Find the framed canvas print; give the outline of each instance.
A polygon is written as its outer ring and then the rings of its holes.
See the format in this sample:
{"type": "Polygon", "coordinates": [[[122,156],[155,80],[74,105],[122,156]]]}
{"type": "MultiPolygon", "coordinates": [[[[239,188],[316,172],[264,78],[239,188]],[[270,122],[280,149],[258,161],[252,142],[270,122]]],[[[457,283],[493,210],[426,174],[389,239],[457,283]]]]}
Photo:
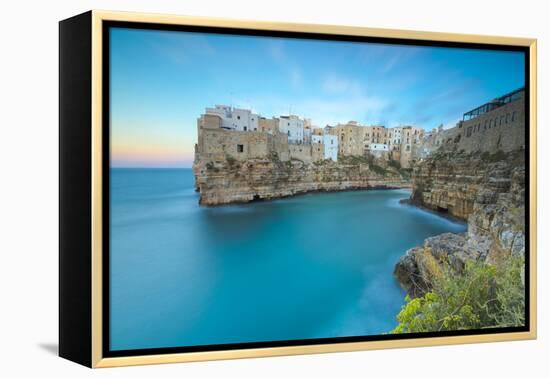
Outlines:
{"type": "Polygon", "coordinates": [[[83,365],[97,367],[526,339],[536,338],[536,41],[531,39],[448,34],[321,25],[270,23],[161,15],[91,11],[60,22],[60,355],[83,365]]]}

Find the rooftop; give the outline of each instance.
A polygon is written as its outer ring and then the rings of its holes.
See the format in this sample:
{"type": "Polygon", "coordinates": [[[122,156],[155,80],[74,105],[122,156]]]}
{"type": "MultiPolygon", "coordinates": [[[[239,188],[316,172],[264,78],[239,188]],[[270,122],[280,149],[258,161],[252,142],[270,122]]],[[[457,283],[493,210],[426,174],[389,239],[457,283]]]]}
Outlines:
{"type": "Polygon", "coordinates": [[[481,115],[496,109],[507,104],[522,98],[524,93],[524,87],[522,87],[506,94],[500,97],[494,99],[489,102],[482,105],[468,112],[464,113],[463,117],[463,121],[471,120],[481,115]]]}

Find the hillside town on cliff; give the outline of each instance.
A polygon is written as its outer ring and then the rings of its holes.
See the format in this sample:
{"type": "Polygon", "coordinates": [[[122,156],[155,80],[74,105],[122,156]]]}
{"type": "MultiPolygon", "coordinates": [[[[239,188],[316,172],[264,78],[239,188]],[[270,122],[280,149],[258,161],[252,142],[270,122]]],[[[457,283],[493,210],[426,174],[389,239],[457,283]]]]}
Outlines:
{"type": "MultiPolygon", "coordinates": [[[[456,126],[446,129],[440,126],[428,132],[417,126],[386,127],[381,125],[362,125],[353,121],[322,128],[314,126],[311,120],[292,115],[269,118],[263,117],[249,110],[220,105],[207,109],[197,120],[198,141],[195,147],[195,158],[193,166],[196,191],[200,193],[199,202],[204,205],[216,205],[284,197],[314,191],[335,191],[376,188],[414,188],[414,173],[411,168],[417,168],[438,152],[471,153],[485,153],[508,152],[525,148],[524,88],[520,88],[490,101],[464,113],[456,126]]],[[[438,208],[446,205],[433,205],[438,208]]]]}
{"type": "Polygon", "coordinates": [[[299,160],[305,163],[312,163],[330,159],[335,162],[341,157],[354,156],[373,156],[382,160],[397,162],[401,168],[410,168],[417,161],[427,157],[437,149],[456,148],[468,152],[479,151],[493,152],[497,150],[510,151],[525,143],[524,133],[523,94],[525,89],[521,88],[482,105],[464,114],[462,120],[453,128],[445,129],[441,126],[428,132],[421,127],[407,125],[396,127],[386,127],[382,125],[362,125],[355,121],[322,127],[314,126],[311,119],[300,117],[296,115],[283,115],[278,117],[266,118],[247,109],[241,109],[223,105],[207,108],[198,120],[198,142],[196,146],[196,158],[214,160],[229,157],[241,161],[277,156],[280,161],[299,160]]]}

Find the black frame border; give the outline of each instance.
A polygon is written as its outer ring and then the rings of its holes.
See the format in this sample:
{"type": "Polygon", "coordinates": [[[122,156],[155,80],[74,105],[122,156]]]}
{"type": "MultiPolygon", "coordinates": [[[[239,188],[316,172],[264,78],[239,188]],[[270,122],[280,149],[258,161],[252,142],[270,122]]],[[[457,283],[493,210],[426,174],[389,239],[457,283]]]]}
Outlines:
{"type": "Polygon", "coordinates": [[[530,272],[531,266],[530,251],[530,176],[531,172],[530,157],[531,104],[530,71],[530,48],[526,46],[504,45],[463,42],[454,42],[413,39],[360,36],[299,32],[278,31],[219,27],[123,21],[102,21],[102,108],[102,163],[103,175],[102,194],[103,198],[102,205],[103,218],[102,223],[103,238],[102,281],[102,354],[102,358],[216,351],[222,351],[293,346],[324,345],[357,342],[435,338],[441,337],[530,332],[530,272]],[[109,319],[110,305],[109,277],[110,273],[110,105],[110,37],[109,32],[111,28],[122,28],[163,31],[173,31],[246,36],[304,39],[349,42],[376,43],[396,45],[407,45],[431,47],[460,48],[487,50],[523,52],[525,61],[525,162],[526,166],[525,201],[526,232],[525,237],[525,298],[526,322],[523,327],[510,327],[469,330],[402,334],[396,335],[391,334],[343,337],[221,344],[122,350],[110,350],[110,323],[109,319]]]}

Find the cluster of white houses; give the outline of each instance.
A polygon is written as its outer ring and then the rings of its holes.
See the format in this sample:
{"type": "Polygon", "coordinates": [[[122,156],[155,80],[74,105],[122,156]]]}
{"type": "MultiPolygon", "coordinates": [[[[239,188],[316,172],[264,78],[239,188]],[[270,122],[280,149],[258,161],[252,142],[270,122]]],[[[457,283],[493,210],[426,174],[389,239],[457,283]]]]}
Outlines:
{"type": "MultiPolygon", "coordinates": [[[[389,128],[382,126],[364,126],[354,121],[321,128],[313,125],[310,119],[292,115],[282,115],[278,117],[266,118],[247,109],[240,109],[225,105],[217,105],[212,108],[207,108],[198,120],[199,143],[198,152],[203,154],[228,153],[234,157],[243,159],[257,157],[258,148],[249,145],[252,141],[250,138],[257,133],[263,133],[276,137],[277,141],[271,143],[267,140],[266,154],[271,146],[277,153],[284,156],[285,144],[289,152],[288,156],[310,161],[329,159],[337,161],[339,156],[366,156],[370,154],[399,161],[404,168],[409,166],[416,147],[423,135],[423,129],[412,126],[405,126],[389,128]],[[238,134],[243,143],[236,143],[236,157],[230,144],[238,134]],[[215,129],[234,132],[230,134],[210,134],[215,129]],[[210,137],[204,136],[207,129],[210,137]],[[223,143],[226,136],[227,143],[223,143]]],[[[253,143],[263,143],[262,138],[254,138],[253,143]]]]}

